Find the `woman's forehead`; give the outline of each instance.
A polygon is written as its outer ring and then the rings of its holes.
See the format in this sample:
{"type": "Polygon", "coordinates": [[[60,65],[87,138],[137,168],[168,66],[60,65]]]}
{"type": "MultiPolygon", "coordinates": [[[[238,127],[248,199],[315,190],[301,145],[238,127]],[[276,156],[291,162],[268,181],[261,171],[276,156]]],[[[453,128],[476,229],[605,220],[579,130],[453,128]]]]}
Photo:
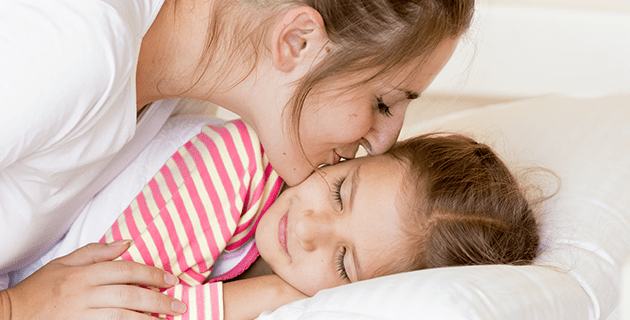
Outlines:
{"type": "Polygon", "coordinates": [[[371,73],[367,72],[363,72],[332,77],[320,84],[314,93],[320,93],[336,96],[350,95],[371,94],[399,94],[408,99],[415,99],[422,93],[418,90],[423,88],[422,79],[426,78],[415,72],[415,66],[411,66],[400,70],[391,70],[389,74],[380,75],[376,77],[371,73]]]}
{"type": "Polygon", "coordinates": [[[339,78],[349,82],[350,86],[359,87],[379,87],[387,86],[392,89],[398,89],[412,93],[421,94],[429,85],[450,59],[459,42],[459,37],[450,39],[446,39],[441,43],[431,52],[425,55],[415,57],[393,65],[366,68],[345,74],[340,73],[339,78]]]}

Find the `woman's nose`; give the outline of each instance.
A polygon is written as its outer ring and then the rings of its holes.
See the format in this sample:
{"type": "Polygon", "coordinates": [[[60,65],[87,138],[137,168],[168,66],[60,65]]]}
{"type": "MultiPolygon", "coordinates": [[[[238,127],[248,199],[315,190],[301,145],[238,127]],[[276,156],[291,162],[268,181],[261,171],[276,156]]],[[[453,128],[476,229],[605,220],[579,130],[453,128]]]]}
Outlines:
{"type": "Polygon", "coordinates": [[[334,229],[332,219],[324,214],[316,213],[312,211],[309,211],[302,214],[295,223],[294,228],[296,236],[302,248],[307,251],[312,251],[332,240],[334,229]]]}
{"type": "Polygon", "coordinates": [[[367,153],[372,155],[376,155],[384,153],[392,147],[396,141],[403,125],[405,112],[402,110],[398,110],[389,117],[377,115],[378,118],[365,136],[358,141],[365,148],[367,153]]]}

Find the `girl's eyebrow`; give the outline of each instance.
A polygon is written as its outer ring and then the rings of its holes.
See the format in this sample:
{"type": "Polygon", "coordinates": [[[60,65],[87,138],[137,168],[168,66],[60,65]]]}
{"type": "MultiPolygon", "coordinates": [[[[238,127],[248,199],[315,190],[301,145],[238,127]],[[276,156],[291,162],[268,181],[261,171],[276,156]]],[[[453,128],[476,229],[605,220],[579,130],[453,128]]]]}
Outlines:
{"type": "MultiPolygon", "coordinates": [[[[357,190],[360,183],[360,179],[359,172],[363,163],[356,167],[350,178],[350,182],[351,188],[350,192],[349,207],[351,213],[352,209],[357,190]]],[[[362,270],[360,264],[358,257],[356,253],[356,248],[354,245],[351,250],[356,280],[357,281],[362,280],[364,275],[362,270]]]]}
{"type": "Polygon", "coordinates": [[[350,179],[350,184],[351,186],[349,204],[349,208],[351,211],[353,206],[355,195],[356,195],[356,191],[360,182],[359,171],[362,165],[361,163],[359,166],[357,166],[352,175],[350,179]]]}
{"type": "Polygon", "coordinates": [[[364,274],[361,268],[360,264],[354,245],[351,251],[352,253],[354,267],[355,273],[356,281],[360,281],[364,279],[364,274]]]}

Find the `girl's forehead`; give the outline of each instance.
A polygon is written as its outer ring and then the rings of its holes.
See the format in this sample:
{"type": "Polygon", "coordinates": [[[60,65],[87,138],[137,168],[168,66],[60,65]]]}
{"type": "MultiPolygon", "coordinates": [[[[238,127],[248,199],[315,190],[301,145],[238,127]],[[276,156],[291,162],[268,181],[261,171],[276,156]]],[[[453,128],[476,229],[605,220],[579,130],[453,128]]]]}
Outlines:
{"type": "Polygon", "coordinates": [[[346,179],[349,184],[356,184],[356,197],[354,205],[349,205],[352,209],[351,215],[355,218],[357,223],[351,232],[355,238],[355,242],[357,258],[363,262],[365,278],[373,277],[383,265],[383,253],[392,251],[392,248],[400,248],[402,235],[404,235],[401,225],[403,221],[396,204],[399,192],[403,185],[404,168],[399,162],[388,156],[380,155],[362,157],[356,160],[349,160],[356,163],[349,171],[346,179]]]}

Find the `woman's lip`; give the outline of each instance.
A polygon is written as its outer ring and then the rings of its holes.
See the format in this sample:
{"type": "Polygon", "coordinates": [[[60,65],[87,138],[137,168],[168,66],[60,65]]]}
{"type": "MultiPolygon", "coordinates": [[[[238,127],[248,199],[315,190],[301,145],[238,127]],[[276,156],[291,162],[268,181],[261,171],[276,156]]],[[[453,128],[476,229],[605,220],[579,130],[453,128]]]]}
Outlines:
{"type": "Polygon", "coordinates": [[[359,144],[362,145],[366,152],[367,153],[370,155],[374,155],[374,154],[372,150],[370,142],[366,139],[364,138],[362,138],[359,140],[359,144]]]}
{"type": "Polygon", "coordinates": [[[340,162],[342,157],[338,154],[337,153],[337,152],[333,150],[333,163],[331,164],[336,164],[340,162]]]}
{"type": "Polygon", "coordinates": [[[287,254],[289,254],[287,244],[287,229],[288,213],[285,213],[281,218],[279,222],[278,229],[278,237],[280,245],[281,245],[287,254]]]}

